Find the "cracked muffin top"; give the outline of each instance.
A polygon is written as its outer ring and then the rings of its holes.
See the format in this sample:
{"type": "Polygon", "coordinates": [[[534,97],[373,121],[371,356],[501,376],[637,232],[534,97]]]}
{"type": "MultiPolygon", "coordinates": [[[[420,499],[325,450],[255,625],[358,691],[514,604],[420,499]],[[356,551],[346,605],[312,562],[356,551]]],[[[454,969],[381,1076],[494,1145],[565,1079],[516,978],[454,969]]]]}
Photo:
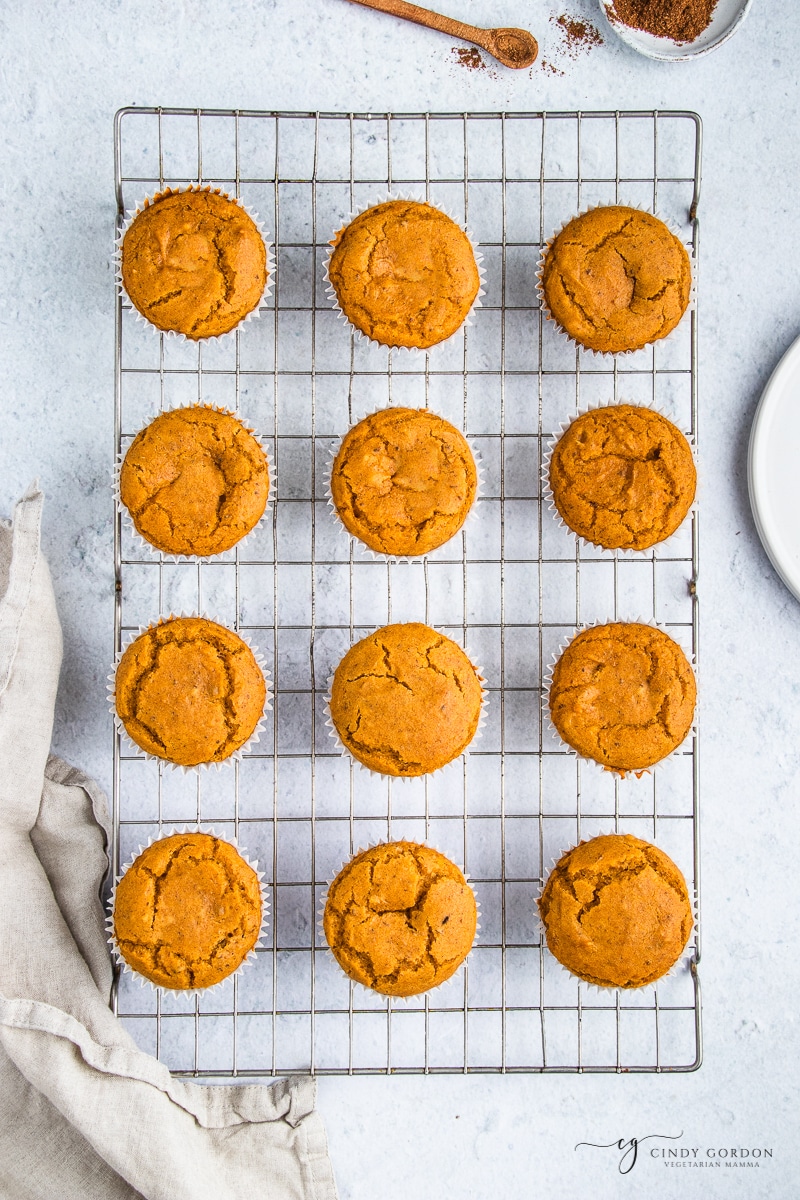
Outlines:
{"type": "Polygon", "coordinates": [[[551,871],[538,904],[550,952],[568,971],[600,987],[636,988],[651,983],[665,974],[677,961],[685,947],[693,925],[691,905],[684,877],[673,861],[659,848],[631,835],[610,834],[596,837],[566,852],[551,871]]]}
{"type": "Polygon", "coordinates": [[[126,648],[115,673],[115,710],[131,740],[151,755],[185,767],[226,760],[250,739],[263,713],[267,694],[264,676],[250,647],[236,633],[208,619],[196,617],[171,618],[147,629],[126,648]]]}
{"type": "Polygon", "coordinates": [[[589,628],[578,634],[568,645],[554,666],[549,698],[550,716],[561,738],[580,754],[623,776],[628,771],[644,771],[668,755],[685,739],[693,720],[696,697],[694,673],[681,647],[661,630],[641,623],[614,623],[589,628]]]}
{"type": "Polygon", "coordinates": [[[113,914],[113,931],[118,950],[129,966],[150,981],[165,988],[186,989],[212,987],[237,969],[257,942],[262,922],[262,900],[258,876],[232,845],[206,833],[183,833],[163,838],[142,851],[120,880],[116,890],[113,914]]]}
{"type": "Polygon", "coordinates": [[[437,770],[459,756],[470,743],[478,727],[482,703],[481,678],[463,650],[456,643],[422,623],[388,625],[353,645],[336,668],[331,689],[330,711],[333,724],[344,746],[359,762],[379,773],[402,777],[419,776],[437,770]]]}
{"type": "Polygon", "coordinates": [[[267,281],[267,259],[265,243],[254,221],[240,205],[217,190],[200,188],[177,192],[168,189],[148,200],[125,233],[121,250],[121,271],[124,288],[137,311],[160,330],[178,332],[193,340],[217,336],[229,332],[260,303],[267,281]]]}
{"type": "Polygon", "coordinates": [[[141,537],[165,554],[208,556],[227,551],[253,529],[265,511],[270,486],[269,469],[265,452],[250,431],[232,414],[206,406],[194,406],[163,412],[137,434],[126,453],[120,472],[120,497],[141,537]]]}
{"type": "Polygon", "coordinates": [[[573,421],[555,446],[548,471],[554,505],[569,528],[588,541],[605,548],[646,549],[668,538],[684,520],[695,497],[696,472],[689,444],[683,434],[666,418],[647,408],[623,404],[588,411],[573,421]]]}
{"type": "Polygon", "coordinates": [[[451,977],[471,950],[477,927],[477,908],[474,895],[459,867],[438,852],[426,846],[409,842],[395,842],[379,845],[359,853],[340,872],[331,885],[325,907],[323,925],[327,941],[341,968],[350,978],[383,994],[408,997],[429,990],[451,977]]]}
{"type": "Polygon", "coordinates": [[[687,250],[662,221],[643,211],[622,206],[597,207],[567,223],[547,249],[542,270],[542,289],[551,317],[580,345],[599,352],[614,353],[635,350],[664,337],[674,329],[688,307],[691,293],[691,266],[687,250]]]}
{"type": "Polygon", "coordinates": [[[461,527],[474,501],[477,485],[475,461],[464,436],[445,419],[425,409],[389,408],[364,418],[345,435],[333,464],[330,487],[335,508],[347,531],[378,553],[406,556],[422,556],[447,542],[461,527]]]}
{"type": "Polygon", "coordinates": [[[469,238],[450,217],[428,204],[394,199],[375,206],[360,214],[334,237],[328,273],[340,307],[350,322],[368,337],[387,346],[428,348],[450,337],[463,323],[479,291],[480,277],[469,238]]]}

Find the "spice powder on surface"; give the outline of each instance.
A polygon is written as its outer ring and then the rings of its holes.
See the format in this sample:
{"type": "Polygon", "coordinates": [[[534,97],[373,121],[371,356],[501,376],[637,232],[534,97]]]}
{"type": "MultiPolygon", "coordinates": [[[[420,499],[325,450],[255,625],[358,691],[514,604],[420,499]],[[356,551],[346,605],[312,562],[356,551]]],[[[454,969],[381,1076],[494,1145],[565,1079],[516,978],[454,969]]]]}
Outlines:
{"type": "Polygon", "coordinates": [[[470,70],[486,70],[486,64],[477,48],[458,47],[453,47],[452,52],[459,64],[470,70]]]}
{"type": "Polygon", "coordinates": [[[707,29],[718,0],[614,0],[612,17],[621,23],[633,28],[682,43],[692,42],[707,29]]]}
{"type": "Polygon", "coordinates": [[[599,31],[589,22],[575,18],[563,13],[554,20],[560,28],[566,44],[566,48],[571,57],[575,57],[577,52],[582,49],[602,45],[603,39],[599,31]]]}

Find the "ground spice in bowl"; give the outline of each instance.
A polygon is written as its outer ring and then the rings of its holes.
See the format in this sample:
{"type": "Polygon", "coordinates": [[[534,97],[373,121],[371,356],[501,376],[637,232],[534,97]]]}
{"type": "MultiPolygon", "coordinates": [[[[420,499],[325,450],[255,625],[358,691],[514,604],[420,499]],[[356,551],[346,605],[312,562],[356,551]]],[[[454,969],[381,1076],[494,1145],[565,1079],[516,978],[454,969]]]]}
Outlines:
{"type": "Polygon", "coordinates": [[[610,15],[621,24],[681,43],[692,42],[704,32],[710,22],[718,0],[614,0],[610,15]]]}

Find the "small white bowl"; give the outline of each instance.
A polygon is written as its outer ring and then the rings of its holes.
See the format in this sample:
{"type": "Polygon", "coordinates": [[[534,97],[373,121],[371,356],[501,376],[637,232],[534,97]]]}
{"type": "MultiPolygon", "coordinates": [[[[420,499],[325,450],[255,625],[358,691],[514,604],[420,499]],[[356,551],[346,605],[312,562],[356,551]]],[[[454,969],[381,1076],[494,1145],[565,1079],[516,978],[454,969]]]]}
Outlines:
{"type": "Polygon", "coordinates": [[[614,0],[599,0],[600,7],[615,34],[629,46],[641,54],[654,59],[673,62],[684,61],[704,55],[721,46],[740,28],[753,0],[718,0],[708,27],[692,43],[678,43],[669,38],[657,37],[649,33],[629,27],[614,17],[614,0]]]}

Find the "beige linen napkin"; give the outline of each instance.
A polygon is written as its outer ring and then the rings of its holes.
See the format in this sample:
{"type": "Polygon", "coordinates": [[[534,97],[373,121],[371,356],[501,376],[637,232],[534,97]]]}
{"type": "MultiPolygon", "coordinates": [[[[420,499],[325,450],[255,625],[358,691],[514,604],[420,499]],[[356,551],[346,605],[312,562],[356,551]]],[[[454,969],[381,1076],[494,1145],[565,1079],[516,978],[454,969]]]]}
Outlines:
{"type": "Polygon", "coordinates": [[[335,1200],[336,1192],[321,1119],[314,1110],[315,1086],[311,1078],[263,1086],[208,1087],[176,1081],[161,1063],[138,1050],[108,1006],[112,978],[100,894],[107,866],[108,814],[105,797],[89,779],[48,753],[62,650],[61,633],[48,567],[38,549],[43,496],[33,489],[18,503],[12,525],[0,521],[0,1130],[0,1196],[14,1200],[128,1200],[140,1196],[153,1200],[335,1200]]]}

